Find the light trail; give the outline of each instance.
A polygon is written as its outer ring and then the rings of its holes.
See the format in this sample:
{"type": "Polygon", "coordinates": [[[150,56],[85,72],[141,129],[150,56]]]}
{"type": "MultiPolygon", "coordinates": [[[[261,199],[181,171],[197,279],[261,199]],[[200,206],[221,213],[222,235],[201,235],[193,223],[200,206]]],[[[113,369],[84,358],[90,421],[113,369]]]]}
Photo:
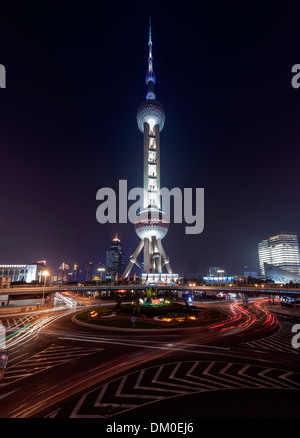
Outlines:
{"type": "MultiPolygon", "coordinates": [[[[17,409],[9,416],[12,418],[22,418],[36,416],[42,411],[62,402],[72,396],[102,382],[107,381],[120,374],[133,368],[141,366],[147,362],[161,358],[169,354],[186,350],[187,344],[179,341],[163,347],[165,351],[161,352],[162,346],[148,346],[153,350],[146,353],[142,352],[142,356],[139,360],[136,353],[129,356],[125,355],[109,361],[97,367],[85,372],[84,377],[79,375],[75,376],[78,379],[44,398],[17,409]]],[[[235,334],[236,331],[241,332],[260,329],[263,333],[274,329],[278,324],[277,318],[265,308],[263,301],[249,305],[249,309],[243,308],[241,304],[236,302],[230,305],[228,311],[229,318],[225,321],[219,324],[198,328],[189,332],[189,336],[188,345],[204,343],[217,339],[228,334],[235,334]]],[[[58,316],[53,316],[39,322],[39,325],[31,329],[37,333],[55,320],[75,311],[70,311],[58,316]]],[[[116,343],[114,341],[99,339],[94,342],[99,342],[116,343]]],[[[187,331],[180,331],[186,336],[187,331]]]]}
{"type": "Polygon", "coordinates": [[[57,314],[49,316],[45,315],[39,318],[38,320],[31,323],[27,323],[24,327],[22,327],[13,333],[7,335],[5,339],[8,350],[9,349],[18,345],[21,344],[32,341],[40,332],[40,331],[59,319],[68,315],[74,313],[74,309],[66,311],[58,315],[57,314]]]}

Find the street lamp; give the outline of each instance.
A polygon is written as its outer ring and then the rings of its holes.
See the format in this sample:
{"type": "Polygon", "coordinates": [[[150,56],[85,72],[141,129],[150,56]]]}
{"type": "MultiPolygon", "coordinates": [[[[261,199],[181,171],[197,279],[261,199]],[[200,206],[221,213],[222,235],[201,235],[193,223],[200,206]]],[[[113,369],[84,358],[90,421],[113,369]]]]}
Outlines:
{"type": "Polygon", "coordinates": [[[97,269],[100,274],[101,284],[103,280],[102,277],[103,273],[105,272],[105,268],[104,267],[100,267],[97,269]]]}
{"type": "Polygon", "coordinates": [[[192,289],[192,296],[194,296],[194,287],[197,285],[194,283],[190,283],[189,285],[192,289]]]}
{"type": "Polygon", "coordinates": [[[45,289],[47,276],[49,275],[49,272],[46,270],[42,272],[42,275],[45,277],[44,282],[43,297],[42,302],[42,306],[44,306],[44,299],[45,289]]]}
{"type": "Polygon", "coordinates": [[[224,276],[225,271],[221,269],[219,270],[217,270],[218,276],[219,281],[220,279],[220,275],[222,279],[223,274],[224,276]]]}

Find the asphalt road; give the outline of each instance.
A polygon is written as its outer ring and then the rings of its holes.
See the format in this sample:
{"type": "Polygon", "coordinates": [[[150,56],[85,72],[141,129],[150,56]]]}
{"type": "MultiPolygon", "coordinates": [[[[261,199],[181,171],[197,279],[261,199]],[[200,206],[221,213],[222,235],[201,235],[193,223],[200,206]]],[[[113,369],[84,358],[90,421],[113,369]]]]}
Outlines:
{"type": "Polygon", "coordinates": [[[66,307],[62,309],[16,315],[6,315],[1,317],[6,328],[9,359],[4,378],[0,383],[0,418],[142,418],[150,415],[154,418],[178,417],[211,418],[252,417],[285,418],[298,416],[298,391],[300,387],[299,350],[292,347],[292,326],[298,321],[292,318],[276,316],[269,312],[261,301],[256,301],[245,310],[238,302],[216,303],[215,307],[221,306],[231,316],[226,322],[214,324],[204,328],[151,332],[117,332],[85,327],[75,324],[71,318],[81,309],[66,307]]]}

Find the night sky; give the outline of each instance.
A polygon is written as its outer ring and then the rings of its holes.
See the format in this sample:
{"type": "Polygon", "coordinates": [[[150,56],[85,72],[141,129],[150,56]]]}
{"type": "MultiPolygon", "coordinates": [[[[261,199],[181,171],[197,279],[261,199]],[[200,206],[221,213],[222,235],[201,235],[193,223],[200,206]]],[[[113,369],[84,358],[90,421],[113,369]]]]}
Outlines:
{"type": "Polygon", "coordinates": [[[231,274],[243,273],[245,264],[251,270],[258,270],[257,242],[279,231],[300,232],[300,213],[299,190],[300,90],[291,86],[292,66],[300,62],[300,45],[299,7],[296,2],[191,2],[103,2],[45,1],[39,2],[23,1],[1,7],[0,26],[0,63],[6,66],[8,88],[0,90],[1,164],[0,263],[28,263],[45,259],[50,269],[56,269],[63,261],[69,264],[105,261],[105,254],[115,233],[121,238],[127,260],[139,242],[132,223],[100,225],[96,219],[96,193],[102,187],[118,188],[119,179],[127,179],[129,188],[142,187],[143,139],[136,122],[136,112],[146,93],[145,78],[148,54],[148,19],[151,14],[156,96],[166,110],[166,123],[161,135],[161,187],[205,188],[205,222],[203,234],[186,236],[183,225],[173,224],[163,242],[175,272],[191,275],[205,273],[210,266],[222,266],[231,274]]]}

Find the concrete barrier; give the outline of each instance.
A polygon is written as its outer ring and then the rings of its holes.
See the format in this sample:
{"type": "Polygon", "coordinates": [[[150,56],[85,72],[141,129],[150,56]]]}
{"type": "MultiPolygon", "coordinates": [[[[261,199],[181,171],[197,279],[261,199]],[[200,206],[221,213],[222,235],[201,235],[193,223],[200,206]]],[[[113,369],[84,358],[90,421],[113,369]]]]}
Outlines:
{"type": "Polygon", "coordinates": [[[40,306],[36,306],[18,307],[12,307],[6,306],[2,308],[0,308],[0,315],[4,314],[19,313],[31,311],[38,310],[39,310],[45,307],[40,306]]]}

